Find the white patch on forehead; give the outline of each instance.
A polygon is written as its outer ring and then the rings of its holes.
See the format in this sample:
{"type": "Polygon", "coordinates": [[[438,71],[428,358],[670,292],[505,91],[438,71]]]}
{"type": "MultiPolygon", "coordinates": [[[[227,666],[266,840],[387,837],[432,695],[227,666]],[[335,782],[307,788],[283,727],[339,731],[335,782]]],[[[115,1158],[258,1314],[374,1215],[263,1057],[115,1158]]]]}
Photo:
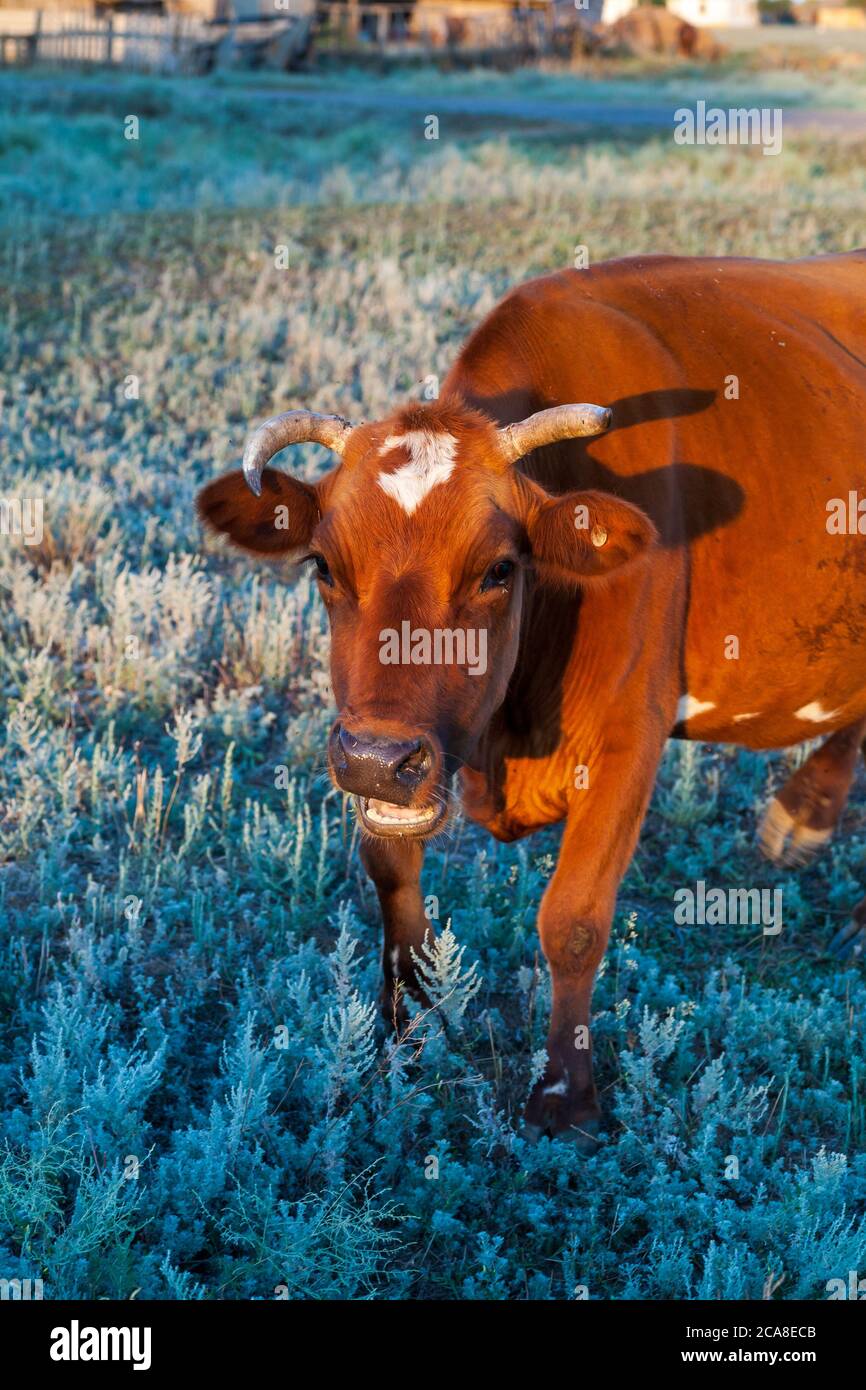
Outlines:
{"type": "Polygon", "coordinates": [[[734,715],[734,722],[741,722],[759,717],[760,712],[750,712],[734,715]]]}
{"type": "Polygon", "coordinates": [[[379,472],[378,485],[403,508],[410,516],[434,487],[447,481],[454,469],[457,440],[452,434],[442,431],[413,430],[399,436],[388,436],[380,450],[380,456],[398,447],[406,448],[411,461],[393,472],[379,472]]]}
{"type": "Polygon", "coordinates": [[[680,697],[677,708],[676,717],[676,723],[684,722],[702,713],[715,708],[714,702],[703,702],[689,694],[680,697]]]}
{"type": "Polygon", "coordinates": [[[814,701],[795,711],[795,717],[805,721],[817,723],[824,722],[834,718],[840,713],[840,708],[830,711],[826,711],[819,701],[814,701]]]}

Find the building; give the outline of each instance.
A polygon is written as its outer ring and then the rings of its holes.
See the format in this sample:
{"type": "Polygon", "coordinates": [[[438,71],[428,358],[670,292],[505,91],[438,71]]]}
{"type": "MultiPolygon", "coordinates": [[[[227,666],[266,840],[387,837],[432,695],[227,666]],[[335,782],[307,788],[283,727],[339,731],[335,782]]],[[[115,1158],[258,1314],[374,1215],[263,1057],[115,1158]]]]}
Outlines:
{"type": "Polygon", "coordinates": [[[820,29],[846,30],[866,28],[866,11],[856,6],[836,3],[829,3],[807,3],[802,6],[802,10],[798,17],[801,23],[811,24],[820,29]]]}
{"type": "MultiPolygon", "coordinates": [[[[680,18],[698,27],[736,28],[756,26],[758,22],[757,0],[671,0],[667,7],[680,18]]],[[[601,17],[605,24],[613,23],[635,7],[633,0],[604,0],[601,17]]]]}

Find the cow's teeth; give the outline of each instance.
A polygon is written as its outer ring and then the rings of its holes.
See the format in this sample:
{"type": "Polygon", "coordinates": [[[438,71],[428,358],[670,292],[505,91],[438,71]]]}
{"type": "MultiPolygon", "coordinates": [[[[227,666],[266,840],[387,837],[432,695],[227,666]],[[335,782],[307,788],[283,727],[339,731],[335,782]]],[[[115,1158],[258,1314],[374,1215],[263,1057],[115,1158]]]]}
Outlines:
{"type": "Polygon", "coordinates": [[[364,812],[370,820],[382,824],[394,825],[399,824],[410,826],[426,823],[435,818],[437,812],[435,806],[415,808],[401,806],[374,798],[371,798],[364,803],[364,812]]]}

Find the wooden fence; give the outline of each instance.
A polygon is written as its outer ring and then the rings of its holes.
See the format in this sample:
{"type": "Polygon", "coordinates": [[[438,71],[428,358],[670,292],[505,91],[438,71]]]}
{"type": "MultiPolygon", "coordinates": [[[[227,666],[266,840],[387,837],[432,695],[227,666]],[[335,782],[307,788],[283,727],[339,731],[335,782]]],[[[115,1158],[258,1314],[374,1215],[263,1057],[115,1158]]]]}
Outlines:
{"type": "Polygon", "coordinates": [[[257,23],[209,22],[190,15],[98,14],[85,11],[29,11],[0,9],[0,66],[29,63],[116,65],[147,71],[205,72],[220,62],[227,63],[238,58],[269,62],[284,67],[308,45],[312,17],[294,17],[257,23]]]}
{"type": "Polygon", "coordinates": [[[358,3],[354,0],[321,0],[313,10],[260,21],[213,21],[186,14],[97,13],[86,11],[47,11],[0,9],[0,66],[35,62],[116,65],[151,71],[205,72],[218,64],[263,63],[285,68],[308,50],[312,32],[319,47],[329,52],[420,53],[462,49],[478,54],[507,50],[540,53],[552,50],[559,32],[554,8],[531,2],[480,7],[462,0],[438,4],[358,3]]]}

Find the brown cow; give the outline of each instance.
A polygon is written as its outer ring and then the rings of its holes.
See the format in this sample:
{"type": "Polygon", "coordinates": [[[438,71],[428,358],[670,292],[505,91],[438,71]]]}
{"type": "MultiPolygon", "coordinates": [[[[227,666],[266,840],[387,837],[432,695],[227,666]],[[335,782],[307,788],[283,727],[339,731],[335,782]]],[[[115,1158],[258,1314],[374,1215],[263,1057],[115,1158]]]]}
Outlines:
{"type": "MultiPolygon", "coordinates": [[[[410,404],[383,421],[358,425],[301,411],[275,418],[252,435],[243,468],[206,486],[198,502],[204,521],[253,553],[313,558],[331,626],[333,687],[339,712],[328,745],[336,785],[353,794],[363,831],[362,856],[384,914],[386,1008],[397,980],[416,988],[412,959],[427,931],[419,883],[425,840],[441,829],[449,814],[452,774],[459,770],[465,812],[504,841],[563,820],[560,858],[539,910],[539,931],[554,985],[547,1069],[528,1102],[530,1132],[585,1137],[597,1128],[598,1105],[586,1035],[594,977],[605,949],[619,882],[632,855],[666,740],[673,735],[770,750],[832,734],[772,804],[763,837],[772,856],[799,858],[825,839],[842,809],[866,725],[866,540],[859,530],[857,488],[866,488],[866,252],[781,263],[739,259],[634,258],[543,277],[511,292],[468,339],[434,404],[410,404]],[[314,486],[267,467],[280,448],[315,439],[339,455],[339,463],[314,486]],[[589,398],[605,407],[564,405],[589,398]]],[[[862,910],[846,942],[862,943],[862,910]]]]}

